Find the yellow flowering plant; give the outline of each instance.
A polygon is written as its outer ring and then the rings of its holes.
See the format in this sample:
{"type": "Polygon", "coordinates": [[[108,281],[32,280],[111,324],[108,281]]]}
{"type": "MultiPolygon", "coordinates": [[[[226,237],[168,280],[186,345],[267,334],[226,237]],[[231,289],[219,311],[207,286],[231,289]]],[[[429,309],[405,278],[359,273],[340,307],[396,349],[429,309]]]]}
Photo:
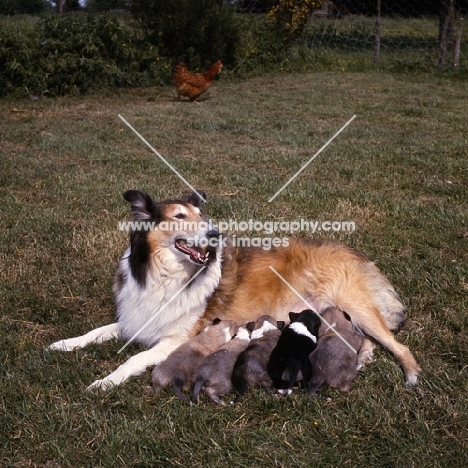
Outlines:
{"type": "Polygon", "coordinates": [[[296,39],[301,36],[314,11],[320,8],[322,0],[278,0],[271,8],[267,16],[267,23],[274,28],[278,28],[283,41],[290,41],[296,39]]]}

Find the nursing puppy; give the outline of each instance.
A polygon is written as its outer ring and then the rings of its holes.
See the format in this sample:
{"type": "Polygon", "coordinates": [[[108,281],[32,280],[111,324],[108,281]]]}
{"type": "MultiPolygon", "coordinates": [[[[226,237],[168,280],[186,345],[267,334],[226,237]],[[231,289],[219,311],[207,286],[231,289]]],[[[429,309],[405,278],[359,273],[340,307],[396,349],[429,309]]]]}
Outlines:
{"type": "Polygon", "coordinates": [[[246,349],[250,341],[250,332],[245,326],[241,326],[238,330],[237,334],[233,339],[222,346],[216,351],[205,358],[196,371],[194,381],[194,386],[191,401],[195,403],[198,401],[198,395],[202,389],[213,402],[220,405],[224,405],[224,403],[219,397],[219,395],[226,395],[232,391],[232,384],[231,377],[235,362],[240,353],[246,349]]]}
{"type": "Polygon", "coordinates": [[[272,317],[267,315],[263,315],[254,322],[248,322],[247,327],[251,332],[251,340],[248,346],[238,357],[235,363],[232,374],[232,383],[234,388],[240,395],[244,395],[248,390],[250,386],[259,386],[271,392],[273,388],[273,384],[266,368],[269,357],[276,344],[281,333],[280,329],[284,327],[284,322],[278,322],[272,317]]]}
{"type": "Polygon", "coordinates": [[[296,382],[301,381],[305,388],[312,377],[312,368],[309,356],[316,347],[318,331],[321,324],[321,320],[317,313],[309,309],[306,309],[299,313],[289,312],[290,323],[282,331],[277,343],[271,354],[270,358],[267,365],[267,370],[278,393],[286,395],[291,393],[296,382]]]}
{"type": "Polygon", "coordinates": [[[238,327],[235,321],[215,319],[212,325],[207,326],[201,333],[182,345],[170,354],[164,362],[154,368],[152,375],[152,381],[153,389],[156,393],[160,388],[172,384],[176,396],[181,400],[188,401],[188,398],[183,395],[182,391],[189,388],[192,383],[195,370],[205,357],[216,350],[231,339],[236,334],[238,327]]]}
{"type": "Polygon", "coordinates": [[[358,354],[364,340],[363,334],[354,327],[350,319],[349,315],[335,307],[329,307],[322,314],[323,319],[330,325],[328,327],[324,322],[319,330],[318,344],[316,348],[310,356],[310,360],[312,368],[312,378],[309,383],[308,392],[311,394],[315,393],[318,388],[325,384],[338,389],[343,392],[349,391],[351,383],[357,375],[358,354]]]}

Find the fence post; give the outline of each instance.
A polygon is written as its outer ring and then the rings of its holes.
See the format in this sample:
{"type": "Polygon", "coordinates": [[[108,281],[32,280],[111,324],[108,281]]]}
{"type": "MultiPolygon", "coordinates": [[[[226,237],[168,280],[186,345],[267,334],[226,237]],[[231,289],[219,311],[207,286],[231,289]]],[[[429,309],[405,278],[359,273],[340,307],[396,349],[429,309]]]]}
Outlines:
{"type": "Polygon", "coordinates": [[[460,18],[459,21],[459,26],[455,45],[454,58],[454,67],[457,68],[459,67],[460,50],[463,31],[464,23],[464,18],[460,18]]]}
{"type": "Polygon", "coordinates": [[[441,13],[439,21],[439,52],[438,65],[441,69],[444,66],[448,43],[450,42],[453,30],[454,8],[454,0],[443,0],[441,7],[441,13]]]}
{"type": "Polygon", "coordinates": [[[381,0],[377,0],[377,10],[376,23],[375,28],[376,26],[375,39],[374,61],[374,65],[378,65],[380,58],[380,48],[381,26],[381,0]]]}

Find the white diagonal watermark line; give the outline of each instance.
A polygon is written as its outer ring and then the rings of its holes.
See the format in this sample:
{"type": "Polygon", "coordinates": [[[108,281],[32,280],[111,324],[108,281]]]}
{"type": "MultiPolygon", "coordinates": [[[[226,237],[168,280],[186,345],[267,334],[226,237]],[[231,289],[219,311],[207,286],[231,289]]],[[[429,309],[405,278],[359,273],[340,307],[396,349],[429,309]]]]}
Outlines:
{"type": "Polygon", "coordinates": [[[274,267],[270,266],[268,267],[290,288],[308,307],[310,309],[319,316],[320,319],[347,345],[354,353],[358,353],[356,349],[338,332],[337,332],[333,326],[326,321],[308,302],[285,278],[276,271],[274,267]]]}
{"type": "Polygon", "coordinates": [[[297,171],[268,201],[269,202],[273,201],[293,180],[314,160],[345,128],[356,118],[355,114],[341,129],[336,132],[334,136],[314,154],[315,155],[297,171]]]}
{"type": "Polygon", "coordinates": [[[145,329],[172,301],[192,282],[207,266],[204,266],[189,279],[187,283],[174,294],[153,316],[153,317],[146,322],[130,339],[118,352],[117,354],[119,354],[145,329]]]}
{"type": "Polygon", "coordinates": [[[118,116],[138,137],[158,156],[177,176],[195,193],[198,194],[199,198],[204,202],[207,200],[201,196],[197,190],[173,167],[146,139],[121,115],[119,113],[118,116]]]}

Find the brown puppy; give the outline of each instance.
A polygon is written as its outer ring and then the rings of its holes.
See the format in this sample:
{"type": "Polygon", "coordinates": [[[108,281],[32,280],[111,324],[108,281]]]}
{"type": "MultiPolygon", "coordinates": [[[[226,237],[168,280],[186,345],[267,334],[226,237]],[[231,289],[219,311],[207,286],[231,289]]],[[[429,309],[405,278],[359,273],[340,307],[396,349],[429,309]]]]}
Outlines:
{"type": "Polygon", "coordinates": [[[216,351],[205,358],[198,368],[194,380],[194,386],[192,394],[192,402],[196,403],[201,390],[203,390],[213,402],[220,405],[224,405],[224,403],[219,397],[219,395],[226,395],[232,391],[232,386],[231,377],[234,365],[239,354],[246,349],[250,341],[250,332],[245,326],[241,326],[233,339],[222,346],[216,351]]]}
{"type": "Polygon", "coordinates": [[[276,344],[281,333],[280,329],[284,327],[284,322],[278,322],[272,317],[267,315],[263,315],[254,322],[248,322],[247,327],[251,332],[251,340],[247,348],[238,357],[235,363],[232,374],[232,383],[235,389],[242,395],[246,394],[250,386],[259,386],[269,391],[273,391],[273,383],[267,371],[267,366],[270,355],[276,344]]]}
{"type": "Polygon", "coordinates": [[[238,327],[235,321],[215,319],[212,325],[208,325],[201,333],[182,345],[170,354],[164,362],[154,368],[152,374],[152,379],[153,389],[156,393],[159,389],[172,383],[174,391],[177,397],[188,402],[188,398],[182,394],[182,390],[189,388],[193,379],[194,371],[204,358],[232,339],[233,336],[237,333],[238,327]]]}
{"type": "Polygon", "coordinates": [[[363,334],[354,327],[350,319],[349,315],[335,307],[329,307],[322,313],[322,317],[326,323],[322,323],[318,333],[318,341],[316,349],[311,353],[310,358],[312,366],[312,378],[309,383],[307,391],[311,394],[315,393],[318,388],[325,384],[338,389],[343,392],[349,391],[351,383],[357,375],[358,354],[364,340],[363,334]]]}

